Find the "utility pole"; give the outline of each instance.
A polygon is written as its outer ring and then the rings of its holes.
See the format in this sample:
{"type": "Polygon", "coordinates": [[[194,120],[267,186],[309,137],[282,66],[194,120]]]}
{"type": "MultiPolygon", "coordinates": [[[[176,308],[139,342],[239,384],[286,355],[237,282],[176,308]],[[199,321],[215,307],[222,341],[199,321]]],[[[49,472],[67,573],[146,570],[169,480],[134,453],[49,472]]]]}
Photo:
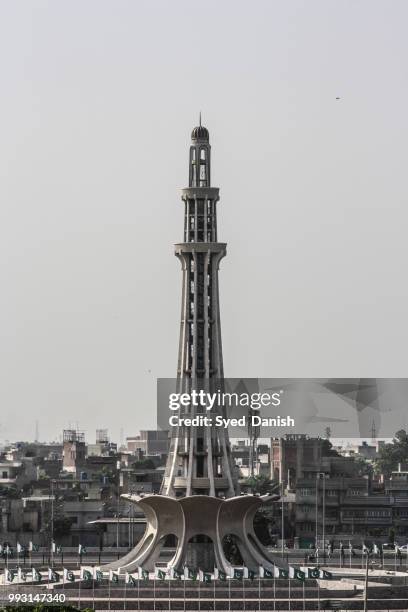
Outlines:
{"type": "Polygon", "coordinates": [[[319,480],[321,479],[323,480],[322,495],[322,543],[323,555],[325,558],[325,483],[326,475],[323,471],[316,474],[317,481],[316,479],[316,527],[315,525],[316,533],[316,543],[318,536],[318,512],[319,490],[319,480]]]}
{"type": "Polygon", "coordinates": [[[120,521],[119,517],[120,511],[120,468],[121,466],[120,461],[117,461],[117,477],[118,481],[117,490],[117,518],[116,539],[116,547],[118,550],[119,546],[119,529],[120,521]]]}
{"type": "Polygon", "coordinates": [[[323,492],[322,509],[323,513],[322,520],[322,538],[323,554],[325,555],[326,548],[325,547],[325,473],[322,473],[323,479],[323,492]]]}
{"type": "Polygon", "coordinates": [[[369,553],[367,549],[366,556],[365,580],[364,593],[364,612],[367,612],[368,608],[367,609],[368,599],[368,571],[369,553]]]}
{"type": "Polygon", "coordinates": [[[54,549],[54,480],[51,480],[51,532],[50,553],[50,560],[51,568],[53,567],[54,549]]]}
{"type": "Polygon", "coordinates": [[[281,488],[281,539],[282,541],[281,546],[282,558],[283,560],[284,552],[285,533],[284,526],[284,483],[282,479],[281,488]]]}
{"type": "Polygon", "coordinates": [[[315,549],[319,548],[318,547],[318,512],[319,492],[319,474],[316,474],[316,485],[315,490],[316,494],[315,513],[315,549]]]}

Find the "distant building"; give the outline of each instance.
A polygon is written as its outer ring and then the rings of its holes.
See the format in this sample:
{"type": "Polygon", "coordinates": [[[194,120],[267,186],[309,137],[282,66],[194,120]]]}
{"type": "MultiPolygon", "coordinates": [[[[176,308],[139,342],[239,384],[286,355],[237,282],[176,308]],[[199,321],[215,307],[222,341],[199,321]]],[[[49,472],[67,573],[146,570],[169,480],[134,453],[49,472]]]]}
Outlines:
{"type": "Polygon", "coordinates": [[[231,447],[231,452],[234,463],[238,468],[240,478],[247,478],[253,475],[258,475],[263,474],[269,476],[270,474],[270,450],[268,444],[258,444],[255,448],[254,455],[252,457],[251,446],[248,440],[239,440],[231,447]]]}
{"type": "Polygon", "coordinates": [[[140,451],[145,457],[161,455],[162,456],[167,456],[169,447],[169,442],[168,431],[154,430],[141,430],[139,436],[129,437],[126,438],[127,446],[128,450],[136,455],[140,451]]]}
{"type": "Polygon", "coordinates": [[[63,471],[76,472],[79,468],[85,464],[86,454],[86,449],[84,433],[73,430],[64,430],[63,435],[63,471]]]}
{"type": "Polygon", "coordinates": [[[295,489],[298,478],[302,478],[304,465],[313,465],[317,467],[320,463],[322,455],[322,446],[324,441],[320,438],[309,438],[305,435],[288,435],[284,438],[273,438],[271,441],[271,479],[278,481],[282,484],[291,489],[295,489]]]}

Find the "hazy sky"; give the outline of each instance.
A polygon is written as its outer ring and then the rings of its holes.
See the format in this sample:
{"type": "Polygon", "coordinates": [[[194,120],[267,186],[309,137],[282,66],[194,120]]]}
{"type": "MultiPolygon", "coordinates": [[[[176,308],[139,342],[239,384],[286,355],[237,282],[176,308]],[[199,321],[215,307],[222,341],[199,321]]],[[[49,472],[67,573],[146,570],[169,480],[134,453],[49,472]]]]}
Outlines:
{"type": "Polygon", "coordinates": [[[173,243],[182,240],[183,212],[179,190],[187,184],[189,136],[201,110],[212,141],[212,184],[220,187],[219,238],[229,245],[220,273],[225,372],[228,376],[349,377],[406,376],[408,328],[407,236],[408,46],[408,2],[395,0],[248,1],[2,0],[0,4],[0,279],[2,295],[0,311],[0,439],[33,438],[37,418],[42,439],[58,438],[63,427],[78,423],[92,441],[96,427],[107,427],[116,440],[122,426],[126,436],[155,424],[156,377],[176,375],[181,283],[180,265],[173,254],[173,243]]]}

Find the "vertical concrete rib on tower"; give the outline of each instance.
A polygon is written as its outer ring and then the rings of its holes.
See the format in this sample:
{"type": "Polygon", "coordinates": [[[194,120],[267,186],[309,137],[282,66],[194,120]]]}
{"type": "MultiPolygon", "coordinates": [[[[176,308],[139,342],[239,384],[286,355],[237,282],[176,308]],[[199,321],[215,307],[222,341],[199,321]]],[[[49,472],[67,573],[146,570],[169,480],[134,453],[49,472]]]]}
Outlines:
{"type": "MultiPolygon", "coordinates": [[[[223,390],[223,364],[220,319],[218,274],[220,261],[226,255],[226,244],[217,241],[217,203],[219,199],[219,189],[211,186],[211,150],[208,130],[201,125],[193,129],[189,157],[189,187],[182,190],[182,200],[184,204],[184,242],[175,245],[175,253],[181,262],[183,283],[177,380],[179,392],[189,392],[193,389],[214,392],[223,390]]],[[[161,492],[169,496],[180,497],[196,494],[231,497],[238,491],[233,471],[227,430],[220,428],[179,427],[172,437],[169,456],[161,492]]],[[[191,406],[185,409],[189,417],[198,414],[204,408],[191,406]]]]}

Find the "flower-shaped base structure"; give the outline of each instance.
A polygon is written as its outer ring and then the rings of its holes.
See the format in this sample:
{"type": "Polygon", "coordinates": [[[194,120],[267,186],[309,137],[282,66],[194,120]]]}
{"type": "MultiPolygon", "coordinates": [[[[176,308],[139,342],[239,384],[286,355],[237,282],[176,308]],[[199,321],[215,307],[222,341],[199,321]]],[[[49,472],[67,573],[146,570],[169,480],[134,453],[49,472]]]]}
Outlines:
{"type": "Polygon", "coordinates": [[[152,571],[166,539],[171,534],[177,541],[175,554],[168,563],[168,569],[172,568],[180,570],[187,564],[188,548],[191,541],[198,536],[205,536],[211,540],[214,548],[214,560],[217,567],[228,574],[232,566],[224,554],[223,541],[226,536],[232,536],[246,567],[255,570],[261,565],[267,568],[272,568],[274,562],[269,553],[256,536],[253,525],[255,513],[264,503],[277,502],[279,495],[254,496],[245,495],[224,499],[203,495],[196,495],[177,499],[161,495],[147,495],[143,496],[126,496],[128,500],[137,503],[145,513],[147,525],[144,535],[135,548],[119,560],[105,566],[104,570],[118,570],[122,573],[135,571],[139,566],[152,571]]]}

